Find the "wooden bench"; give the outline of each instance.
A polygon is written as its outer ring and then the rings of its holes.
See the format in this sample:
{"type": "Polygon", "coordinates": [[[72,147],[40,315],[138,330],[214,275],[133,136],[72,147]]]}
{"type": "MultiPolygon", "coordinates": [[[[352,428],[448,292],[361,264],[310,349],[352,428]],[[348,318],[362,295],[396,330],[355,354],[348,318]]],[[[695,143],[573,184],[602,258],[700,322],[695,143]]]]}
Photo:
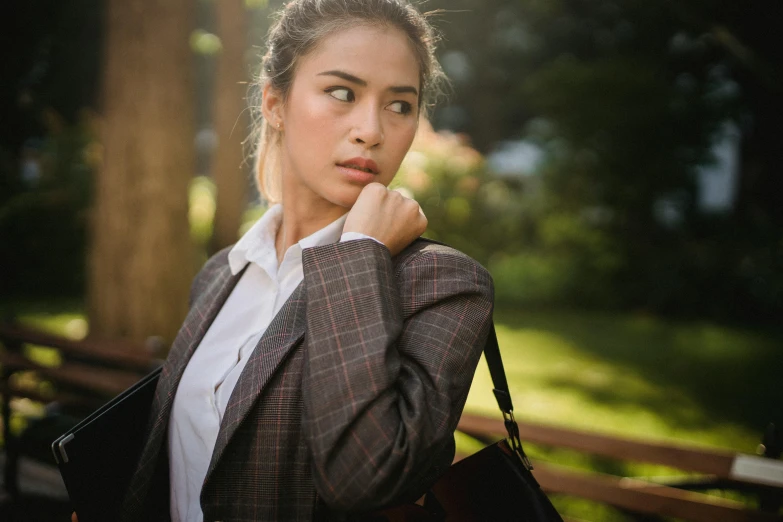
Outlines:
{"type": "Polygon", "coordinates": [[[6,491],[14,498],[18,496],[18,459],[22,454],[54,464],[50,448],[51,441],[101,405],[133,384],[162,363],[163,342],[151,337],[145,345],[121,340],[84,339],[78,341],[28,328],[15,323],[2,323],[0,327],[0,393],[2,397],[2,416],[6,458],[4,477],[6,491]],[[45,404],[45,416],[30,421],[29,426],[18,435],[13,434],[11,428],[12,401],[25,398],[45,404]],[[33,346],[53,348],[59,352],[61,362],[55,366],[45,366],[28,357],[27,347],[33,346]]]}
{"type": "MultiPolygon", "coordinates": [[[[766,455],[771,458],[624,438],[539,424],[522,422],[519,426],[523,442],[568,449],[618,460],[654,463],[696,474],[682,479],[665,480],[622,477],[578,470],[534,460],[534,475],[547,492],[593,500],[651,520],[656,516],[666,516],[694,522],[781,522],[780,509],[783,498],[783,462],[778,460],[781,450],[780,435],[771,431],[765,437],[766,455]],[[760,504],[758,510],[739,502],[700,493],[708,488],[750,492],[759,496],[760,504]]],[[[76,341],[15,325],[0,324],[0,387],[6,454],[5,482],[7,491],[13,496],[17,495],[17,463],[20,453],[42,453],[51,462],[49,443],[66,428],[65,424],[75,422],[161,364],[163,343],[152,341],[143,346],[125,341],[91,339],[76,341]],[[15,398],[27,398],[47,404],[50,414],[15,438],[10,431],[11,401],[15,398]],[[55,367],[42,366],[25,355],[25,345],[52,347],[62,355],[62,363],[55,367]],[[69,417],[62,426],[48,420],[69,417]],[[49,383],[52,387],[28,386],[40,382],[49,383]]],[[[501,419],[464,414],[457,430],[484,443],[494,442],[507,434],[501,419]]]]}
{"type": "MultiPolygon", "coordinates": [[[[589,432],[531,423],[519,423],[522,442],[567,449],[623,461],[634,461],[658,464],[700,475],[690,475],[683,479],[668,479],[664,480],[623,477],[577,470],[533,460],[535,477],[546,492],[582,498],[606,504],[635,515],[641,520],[655,520],[658,515],[696,522],[781,522],[780,508],[783,497],[783,463],[780,459],[780,434],[771,429],[765,436],[766,457],[615,437],[589,432]],[[757,509],[742,503],[699,492],[710,489],[733,490],[754,493],[761,500],[757,509]]],[[[463,414],[458,427],[459,431],[487,445],[507,436],[502,419],[463,414]]]]}

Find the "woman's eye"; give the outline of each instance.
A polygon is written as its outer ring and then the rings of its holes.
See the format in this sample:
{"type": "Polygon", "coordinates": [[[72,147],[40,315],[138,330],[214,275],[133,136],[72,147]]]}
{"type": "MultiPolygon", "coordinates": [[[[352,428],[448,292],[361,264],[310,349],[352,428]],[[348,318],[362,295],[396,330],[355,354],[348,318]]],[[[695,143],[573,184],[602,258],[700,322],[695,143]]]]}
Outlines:
{"type": "Polygon", "coordinates": [[[335,88],[327,89],[327,93],[333,97],[341,101],[350,102],[354,100],[354,95],[351,90],[346,88],[339,87],[335,88]]]}
{"type": "Polygon", "coordinates": [[[388,109],[394,112],[401,114],[408,114],[411,112],[412,108],[411,104],[407,102],[403,101],[395,101],[388,106],[388,109]]]}

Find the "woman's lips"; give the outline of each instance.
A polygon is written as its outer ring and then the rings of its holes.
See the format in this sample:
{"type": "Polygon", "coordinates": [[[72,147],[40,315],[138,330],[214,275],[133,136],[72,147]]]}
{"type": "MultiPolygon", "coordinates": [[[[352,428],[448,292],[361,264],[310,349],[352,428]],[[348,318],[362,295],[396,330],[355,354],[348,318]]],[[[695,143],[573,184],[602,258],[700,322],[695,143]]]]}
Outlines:
{"type": "Polygon", "coordinates": [[[352,182],[362,184],[367,184],[374,181],[379,172],[377,164],[372,160],[360,157],[356,157],[337,164],[338,170],[352,182]]]}
{"type": "Polygon", "coordinates": [[[376,174],[363,170],[349,166],[344,166],[338,163],[337,168],[350,182],[361,184],[368,184],[376,180],[376,174]]]}
{"type": "Polygon", "coordinates": [[[378,174],[379,170],[377,164],[373,160],[359,157],[355,157],[337,164],[342,167],[351,168],[362,171],[367,171],[373,174],[378,174]]]}

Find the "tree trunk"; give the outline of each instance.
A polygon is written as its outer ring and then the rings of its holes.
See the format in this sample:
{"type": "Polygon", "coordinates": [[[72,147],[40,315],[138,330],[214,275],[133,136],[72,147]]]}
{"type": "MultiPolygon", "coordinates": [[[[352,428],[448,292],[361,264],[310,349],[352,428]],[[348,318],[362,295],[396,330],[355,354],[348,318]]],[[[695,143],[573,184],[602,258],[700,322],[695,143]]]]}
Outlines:
{"type": "Polygon", "coordinates": [[[195,257],[189,233],[188,214],[188,185],[193,173],[193,113],[192,60],[189,44],[192,7],[189,0],[108,0],[107,5],[106,35],[102,100],[103,116],[102,142],[104,147],[103,163],[96,179],[88,294],[91,335],[142,339],[150,335],[161,335],[167,342],[172,340],[187,311],[189,284],[194,272],[195,257]]]}
{"type": "Polygon", "coordinates": [[[221,0],[215,4],[216,11],[217,33],[222,43],[222,50],[218,58],[213,109],[213,120],[218,143],[212,165],[212,174],[217,190],[217,195],[212,250],[216,251],[237,241],[243,211],[247,203],[248,163],[243,162],[243,141],[247,136],[249,121],[245,100],[248,87],[248,75],[244,57],[247,46],[246,14],[243,0],[221,0]]]}

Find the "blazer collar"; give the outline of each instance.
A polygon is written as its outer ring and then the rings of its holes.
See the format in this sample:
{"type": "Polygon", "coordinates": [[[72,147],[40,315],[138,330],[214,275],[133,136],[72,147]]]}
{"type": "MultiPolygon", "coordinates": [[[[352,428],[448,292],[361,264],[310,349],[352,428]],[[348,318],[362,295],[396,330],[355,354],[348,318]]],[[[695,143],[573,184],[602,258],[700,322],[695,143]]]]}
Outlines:
{"type": "MultiPolygon", "coordinates": [[[[273,375],[290,351],[304,335],[306,324],[304,285],[300,283],[270,324],[251,355],[233,391],[224,414],[205,483],[218,463],[227,445],[273,375]]],[[[187,363],[245,270],[233,276],[228,263],[219,269],[210,285],[192,306],[164,364],[162,374],[153,404],[153,417],[149,435],[140,462],[155,462],[166,435],[174,397],[187,363]]],[[[140,485],[146,482],[142,477],[135,477],[140,485]]]]}

